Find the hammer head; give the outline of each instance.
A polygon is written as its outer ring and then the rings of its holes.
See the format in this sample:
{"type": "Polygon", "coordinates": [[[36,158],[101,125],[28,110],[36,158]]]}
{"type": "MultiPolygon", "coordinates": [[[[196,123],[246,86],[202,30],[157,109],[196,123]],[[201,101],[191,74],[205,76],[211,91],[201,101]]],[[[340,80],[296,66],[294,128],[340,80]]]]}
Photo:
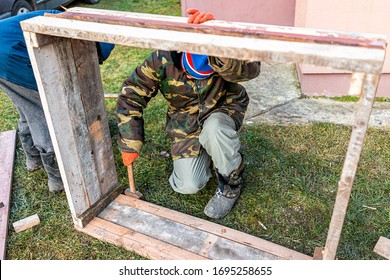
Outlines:
{"type": "Polygon", "coordinates": [[[133,192],[129,189],[131,188],[127,188],[124,193],[127,197],[128,196],[139,199],[140,198],[143,196],[142,193],[141,193],[138,191],[133,192]]]}

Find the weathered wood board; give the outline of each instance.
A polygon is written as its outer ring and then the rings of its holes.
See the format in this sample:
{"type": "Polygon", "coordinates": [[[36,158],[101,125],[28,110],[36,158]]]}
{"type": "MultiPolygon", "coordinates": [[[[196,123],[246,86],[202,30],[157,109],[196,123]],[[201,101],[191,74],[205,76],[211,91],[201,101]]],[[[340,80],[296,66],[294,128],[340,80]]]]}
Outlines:
{"type": "Polygon", "coordinates": [[[105,12],[107,16],[97,22],[92,21],[93,15],[98,13],[93,9],[69,9],[69,19],[59,17],[66,17],[67,13],[46,17],[37,17],[21,23],[23,29],[30,32],[91,41],[111,42],[115,44],[165,50],[174,50],[247,60],[286,63],[302,63],[320,66],[327,66],[338,69],[379,74],[383,65],[385,42],[384,38],[380,36],[369,36],[365,37],[361,34],[355,35],[344,32],[317,32],[306,29],[299,29],[300,34],[292,28],[287,29],[282,27],[252,24],[232,23],[221,21],[215,21],[191,27],[190,31],[181,29],[176,31],[178,25],[183,23],[184,18],[155,15],[150,15],[146,18],[150,21],[143,24],[144,28],[127,25],[125,19],[114,25],[112,20],[124,18],[129,22],[143,16],[133,13],[127,13],[127,16],[118,12],[102,11],[100,15],[105,12]],[[165,22],[166,29],[154,29],[158,22],[165,22]],[[75,14],[82,14],[82,13],[90,15],[74,20],[75,14]],[[256,31],[256,38],[246,36],[246,32],[250,32],[256,31]],[[218,35],[218,28],[224,28],[224,33],[218,35]],[[155,18],[154,23],[149,22],[155,18]]]}
{"type": "Polygon", "coordinates": [[[381,236],[378,241],[374,248],[374,252],[380,255],[385,258],[389,259],[390,261],[390,239],[385,237],[381,236]]]}
{"type": "Polygon", "coordinates": [[[323,259],[335,259],[338,245],[348,206],[353,184],[364,142],[372,108],[379,80],[379,75],[365,74],[360,75],[353,72],[352,76],[353,78],[350,87],[350,91],[351,95],[356,94],[361,96],[359,103],[359,107],[356,113],[355,122],[344,163],[340,180],[338,184],[337,194],[329,228],[325,247],[323,251],[323,259]],[[361,76],[361,79],[360,79],[356,76],[361,76]]]}
{"type": "Polygon", "coordinates": [[[11,190],[12,186],[13,170],[15,153],[16,143],[16,130],[1,132],[0,135],[0,197],[0,203],[2,203],[2,207],[0,209],[0,260],[4,260],[6,255],[6,244],[8,231],[10,204],[11,190]]]}
{"type": "Polygon", "coordinates": [[[173,247],[175,252],[168,250],[169,254],[163,255],[159,252],[156,257],[167,259],[215,259],[267,260],[292,259],[310,260],[311,257],[264,240],[208,221],[152,204],[142,200],[123,195],[119,195],[106,209],[102,211],[96,219],[84,228],[79,230],[103,240],[122,246],[129,246],[129,236],[137,240],[138,245],[133,244],[131,248],[137,253],[149,258],[155,258],[154,246],[149,247],[145,245],[152,240],[161,246],[173,247]],[[105,227],[98,230],[99,226],[105,227]]]}
{"type": "Polygon", "coordinates": [[[13,225],[15,232],[21,232],[28,229],[40,224],[40,219],[38,215],[36,214],[35,214],[22,219],[17,221],[13,223],[13,225]]]}
{"type": "Polygon", "coordinates": [[[44,79],[37,79],[42,105],[48,116],[47,120],[50,133],[56,153],[68,200],[74,221],[83,226],[90,220],[121,192],[121,188],[118,183],[107,116],[95,42],[76,40],[65,38],[56,38],[51,41],[41,36],[31,36],[27,32],[26,41],[44,42],[39,48],[28,47],[33,54],[31,59],[33,67],[44,79]],[[45,63],[38,63],[38,61],[45,61],[45,63]],[[62,125],[56,126],[57,123],[62,125]]]}
{"type": "Polygon", "coordinates": [[[84,228],[75,225],[76,229],[82,232],[98,239],[137,253],[142,256],[148,259],[163,260],[177,260],[181,259],[202,260],[207,259],[195,254],[194,254],[176,246],[168,244],[156,239],[137,232],[127,228],[97,217],[93,219],[84,228]]]}

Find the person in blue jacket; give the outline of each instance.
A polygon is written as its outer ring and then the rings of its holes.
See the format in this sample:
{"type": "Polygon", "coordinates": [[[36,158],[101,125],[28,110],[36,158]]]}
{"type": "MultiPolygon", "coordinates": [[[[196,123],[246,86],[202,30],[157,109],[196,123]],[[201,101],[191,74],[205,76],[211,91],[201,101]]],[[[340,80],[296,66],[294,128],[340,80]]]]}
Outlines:
{"type": "MultiPolygon", "coordinates": [[[[37,84],[34,75],[20,23],[21,21],[48,13],[61,13],[61,11],[55,10],[43,10],[22,14],[9,18],[0,21],[0,88],[11,100],[19,113],[20,117],[18,121],[18,135],[22,145],[26,158],[26,166],[28,171],[33,172],[43,167],[48,176],[48,183],[49,191],[54,192],[58,192],[63,190],[63,185],[52,143],[38,92],[37,84]]],[[[115,45],[104,43],[97,43],[97,50],[100,64],[107,59],[115,45]]]]}

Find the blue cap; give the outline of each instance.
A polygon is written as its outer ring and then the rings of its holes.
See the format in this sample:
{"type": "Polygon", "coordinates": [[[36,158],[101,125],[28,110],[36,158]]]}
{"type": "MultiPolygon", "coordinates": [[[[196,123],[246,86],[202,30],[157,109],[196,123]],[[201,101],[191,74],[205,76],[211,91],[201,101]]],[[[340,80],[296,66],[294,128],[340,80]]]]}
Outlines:
{"type": "Polygon", "coordinates": [[[206,55],[193,54],[185,52],[184,51],[182,57],[181,61],[183,70],[196,79],[203,79],[207,78],[212,75],[214,71],[208,63],[208,56],[206,55]]]}

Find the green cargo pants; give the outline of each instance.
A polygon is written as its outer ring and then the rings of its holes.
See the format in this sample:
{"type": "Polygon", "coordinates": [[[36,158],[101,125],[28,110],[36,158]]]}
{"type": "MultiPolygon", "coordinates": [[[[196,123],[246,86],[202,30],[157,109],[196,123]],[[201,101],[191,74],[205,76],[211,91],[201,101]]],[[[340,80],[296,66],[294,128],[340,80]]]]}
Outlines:
{"type": "Polygon", "coordinates": [[[242,158],[239,150],[241,145],[239,138],[233,119],[226,114],[218,112],[210,115],[204,123],[199,139],[203,149],[198,157],[194,158],[184,158],[173,161],[173,171],[169,179],[170,184],[175,191],[184,194],[194,194],[204,187],[212,176],[210,165],[211,161],[220,174],[228,176],[241,165],[242,158]]]}

